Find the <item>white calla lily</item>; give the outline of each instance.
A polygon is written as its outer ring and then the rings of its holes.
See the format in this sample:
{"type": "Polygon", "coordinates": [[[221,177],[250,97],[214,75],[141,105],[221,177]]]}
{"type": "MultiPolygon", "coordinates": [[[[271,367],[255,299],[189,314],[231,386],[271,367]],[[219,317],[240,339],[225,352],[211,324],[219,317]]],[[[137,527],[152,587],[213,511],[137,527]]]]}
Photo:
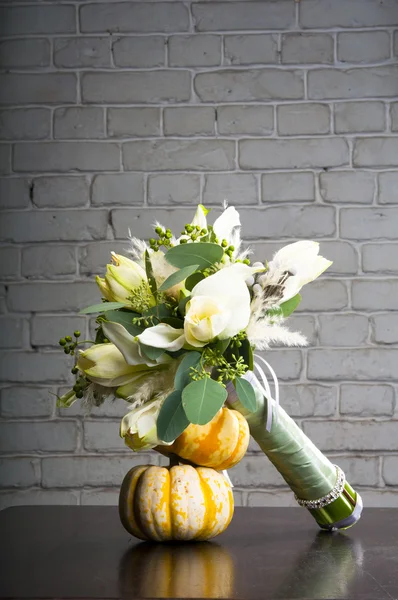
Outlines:
{"type": "Polygon", "coordinates": [[[229,245],[233,245],[235,247],[234,254],[239,250],[240,242],[240,231],[241,225],[239,213],[234,207],[228,207],[223,212],[215,221],[213,227],[214,232],[220,243],[225,239],[229,245]]]}
{"type": "Polygon", "coordinates": [[[253,273],[262,269],[250,267],[241,263],[235,263],[200,281],[192,290],[191,299],[187,304],[184,325],[185,336],[188,343],[193,346],[201,347],[215,338],[224,339],[234,336],[246,327],[250,318],[250,295],[245,280],[253,273]]]}
{"type": "MultiPolygon", "coordinates": [[[[200,230],[204,229],[207,230],[207,214],[209,213],[209,209],[206,209],[202,204],[198,204],[195,214],[190,224],[194,227],[198,226],[200,230]]],[[[190,240],[189,235],[183,234],[178,238],[173,240],[176,245],[182,241],[180,240],[190,240]]]]}
{"type": "Polygon", "coordinates": [[[135,336],[131,335],[121,324],[115,322],[105,321],[102,324],[103,331],[107,338],[119,349],[128,365],[145,365],[150,368],[171,360],[170,357],[163,355],[156,360],[152,360],[146,357],[144,353],[142,352],[135,336]]]}
{"type": "Polygon", "coordinates": [[[177,351],[181,349],[185,342],[184,329],[176,329],[165,323],[160,323],[152,327],[148,327],[144,332],[137,336],[138,340],[143,344],[172,351],[177,351]]]}
{"type": "Polygon", "coordinates": [[[199,204],[196,211],[193,219],[191,223],[191,225],[200,227],[200,229],[206,229],[207,227],[207,219],[206,217],[209,212],[209,210],[205,208],[202,204],[199,204]]]}
{"type": "Polygon", "coordinates": [[[133,409],[122,418],[120,429],[120,435],[131,449],[135,451],[141,451],[145,449],[150,449],[160,444],[164,444],[157,436],[157,419],[162,403],[160,400],[154,400],[143,405],[143,406],[133,409]]]}
{"type": "Polygon", "coordinates": [[[314,280],[322,274],[333,262],[319,255],[319,243],[312,241],[306,240],[293,243],[284,247],[275,254],[272,260],[268,265],[268,271],[266,275],[272,277],[273,273],[280,273],[287,272],[291,274],[287,279],[284,285],[284,292],[281,302],[285,302],[295,296],[301,289],[306,284],[314,280]]]}

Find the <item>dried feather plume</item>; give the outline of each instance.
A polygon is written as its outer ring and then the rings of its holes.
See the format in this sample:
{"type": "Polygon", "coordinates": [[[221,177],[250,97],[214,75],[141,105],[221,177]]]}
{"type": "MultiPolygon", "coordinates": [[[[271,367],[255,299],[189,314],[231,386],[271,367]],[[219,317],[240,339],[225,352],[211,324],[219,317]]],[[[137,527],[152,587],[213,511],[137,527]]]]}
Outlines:
{"type": "Polygon", "coordinates": [[[135,381],[133,392],[125,398],[132,408],[136,408],[154,399],[163,400],[174,390],[174,381],[175,373],[181,360],[174,360],[163,367],[158,367],[151,372],[145,371],[142,376],[135,381]]]}

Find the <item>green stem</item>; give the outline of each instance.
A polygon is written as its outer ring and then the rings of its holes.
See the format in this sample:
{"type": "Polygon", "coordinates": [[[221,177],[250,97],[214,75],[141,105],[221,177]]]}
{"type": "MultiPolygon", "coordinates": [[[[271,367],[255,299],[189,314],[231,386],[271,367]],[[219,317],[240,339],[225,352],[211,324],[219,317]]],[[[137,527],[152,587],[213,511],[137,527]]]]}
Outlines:
{"type": "MultiPolygon", "coordinates": [[[[228,401],[231,408],[239,411],[247,420],[251,434],[260,447],[277,469],[297,497],[303,500],[316,500],[329,494],[336,484],[336,468],[312,442],[281,407],[274,411],[271,431],[266,431],[267,413],[267,401],[251,377],[250,381],[255,389],[257,401],[257,410],[251,414],[240,402],[232,386],[228,385],[229,394],[228,401]]],[[[350,526],[360,517],[356,515],[352,516],[357,502],[357,494],[347,482],[345,488],[339,497],[322,509],[308,509],[321,527],[330,529],[343,520],[341,527],[350,526]]],[[[275,409],[275,402],[271,400],[273,407],[275,409]]],[[[361,513],[358,506],[357,512],[361,513]]]]}

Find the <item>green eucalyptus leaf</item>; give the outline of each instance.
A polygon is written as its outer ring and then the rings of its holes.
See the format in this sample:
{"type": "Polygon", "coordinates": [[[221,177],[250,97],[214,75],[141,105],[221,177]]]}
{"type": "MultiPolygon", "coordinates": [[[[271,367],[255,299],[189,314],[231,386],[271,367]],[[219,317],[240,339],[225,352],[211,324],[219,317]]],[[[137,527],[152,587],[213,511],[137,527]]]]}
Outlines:
{"type": "Polygon", "coordinates": [[[174,351],[166,350],[166,354],[174,359],[180,358],[182,356],[186,353],[186,350],[184,349],[179,349],[181,350],[174,351]]]}
{"type": "Polygon", "coordinates": [[[255,392],[252,385],[244,378],[237,377],[233,382],[239,399],[242,404],[245,408],[251,412],[255,411],[257,406],[257,402],[255,392]]]}
{"type": "Polygon", "coordinates": [[[223,248],[217,244],[205,242],[207,243],[190,243],[177,245],[166,252],[165,257],[169,263],[176,267],[181,268],[192,265],[198,265],[197,269],[202,269],[211,266],[220,261],[223,256],[224,252],[223,248]]]}
{"type": "Polygon", "coordinates": [[[130,334],[134,336],[138,335],[144,331],[144,327],[139,326],[132,323],[133,318],[136,318],[142,316],[137,313],[131,311],[123,310],[116,310],[107,312],[105,319],[108,321],[115,322],[121,324],[130,334]]]}
{"type": "Polygon", "coordinates": [[[186,310],[186,305],[192,297],[188,296],[183,298],[179,301],[178,308],[178,310],[182,317],[183,316],[184,318],[186,310]]]}
{"type": "Polygon", "coordinates": [[[209,422],[213,418],[223,405],[227,397],[227,390],[219,383],[210,378],[206,377],[197,381],[193,381],[186,386],[182,393],[182,401],[185,413],[191,423],[203,425],[209,422]]]}
{"type": "Polygon", "coordinates": [[[151,360],[156,360],[165,353],[165,349],[151,346],[140,343],[140,347],[143,353],[151,360]]]}
{"type": "Polygon", "coordinates": [[[227,349],[231,341],[231,338],[229,338],[222,340],[218,340],[215,345],[215,350],[219,352],[222,356],[227,349]]]}
{"type": "Polygon", "coordinates": [[[145,260],[145,268],[149,286],[152,293],[156,298],[157,290],[157,286],[155,278],[153,272],[153,270],[148,250],[145,250],[144,258],[145,260]]]}
{"type": "Polygon", "coordinates": [[[297,295],[285,302],[280,305],[280,309],[282,310],[283,317],[285,318],[287,317],[294,312],[300,303],[302,299],[302,295],[298,294],[297,295]]]}
{"type": "Polygon", "coordinates": [[[184,320],[177,317],[164,317],[161,322],[167,324],[176,329],[183,329],[184,327],[184,320]]]}
{"type": "Polygon", "coordinates": [[[165,291],[184,280],[191,275],[198,269],[199,265],[193,264],[194,265],[189,265],[180,269],[171,275],[163,282],[159,288],[159,291],[165,291]]]}
{"type": "Polygon", "coordinates": [[[125,303],[119,302],[105,302],[93,305],[92,305],[81,310],[79,314],[101,313],[125,307],[125,303]]]}
{"type": "Polygon", "coordinates": [[[174,381],[174,387],[181,390],[187,386],[191,381],[191,379],[189,375],[191,367],[196,367],[199,363],[201,358],[201,354],[195,351],[191,351],[186,353],[179,366],[176,373],[174,381]]]}
{"type": "Polygon", "coordinates": [[[179,389],[172,392],[165,400],[160,410],[157,420],[157,432],[158,438],[167,443],[173,442],[186,428],[190,423],[184,411],[182,404],[182,393],[179,389]]]}
{"type": "Polygon", "coordinates": [[[171,317],[173,316],[173,311],[164,304],[160,304],[154,306],[150,308],[141,315],[144,317],[150,317],[155,316],[160,320],[158,321],[163,321],[164,318],[171,317]]]}
{"type": "Polygon", "coordinates": [[[185,284],[186,289],[190,291],[194,288],[196,284],[203,280],[205,277],[202,272],[197,272],[195,273],[194,273],[186,279],[185,284]]]}

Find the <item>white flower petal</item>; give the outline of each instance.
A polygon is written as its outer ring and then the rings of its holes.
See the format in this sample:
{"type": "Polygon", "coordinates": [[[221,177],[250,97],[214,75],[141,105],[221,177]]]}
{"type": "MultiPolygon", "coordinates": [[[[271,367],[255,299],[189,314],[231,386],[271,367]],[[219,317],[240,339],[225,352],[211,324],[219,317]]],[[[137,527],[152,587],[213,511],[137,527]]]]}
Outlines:
{"type": "Polygon", "coordinates": [[[161,401],[152,401],[140,407],[131,409],[122,419],[120,427],[120,437],[125,438],[131,448],[136,451],[153,448],[161,443],[157,436],[157,419],[161,406],[161,401]]]}
{"type": "Polygon", "coordinates": [[[193,219],[191,223],[191,225],[195,226],[197,225],[202,229],[208,228],[207,227],[207,222],[206,215],[207,215],[209,211],[201,204],[199,204],[193,219]]]}
{"type": "Polygon", "coordinates": [[[192,291],[192,298],[199,296],[206,296],[214,299],[222,303],[229,318],[222,332],[217,335],[221,339],[225,339],[236,334],[247,326],[250,316],[250,295],[245,280],[253,273],[261,269],[258,268],[252,268],[241,263],[236,263],[204,279],[195,286],[192,291]]]}
{"type": "Polygon", "coordinates": [[[310,261],[300,272],[301,282],[302,280],[302,286],[312,281],[321,275],[327,268],[333,264],[332,261],[328,260],[321,256],[316,256],[311,264],[310,261]]]}
{"type": "Polygon", "coordinates": [[[239,212],[233,207],[228,207],[216,220],[213,225],[214,233],[220,242],[224,239],[231,245],[235,245],[235,251],[237,251],[240,244],[240,228],[241,226],[239,212]]]}
{"type": "Polygon", "coordinates": [[[246,296],[247,288],[245,280],[254,273],[265,269],[260,267],[253,267],[240,263],[235,263],[202,280],[193,288],[191,293],[192,297],[200,295],[205,296],[210,296],[214,298],[223,297],[230,294],[246,296]]]}
{"type": "Polygon", "coordinates": [[[184,329],[176,329],[165,323],[161,323],[152,327],[148,327],[145,331],[138,336],[139,341],[143,344],[172,351],[176,351],[181,349],[185,342],[184,329]]]}
{"type": "Polygon", "coordinates": [[[312,260],[319,252],[319,243],[311,240],[303,240],[285,246],[276,252],[270,264],[275,264],[275,266],[284,266],[293,265],[299,263],[304,263],[312,260]]]}
{"type": "Polygon", "coordinates": [[[287,271],[292,274],[286,281],[284,285],[284,293],[281,302],[284,302],[296,295],[304,285],[312,281],[320,275],[333,263],[318,254],[319,250],[319,243],[313,241],[305,240],[285,246],[274,255],[273,259],[269,264],[269,270],[263,277],[265,283],[275,277],[280,276],[287,271]]]}
{"type": "Polygon", "coordinates": [[[139,346],[134,336],[133,336],[119,323],[104,321],[102,324],[102,328],[105,335],[120,351],[128,365],[136,365],[143,364],[149,366],[156,366],[158,363],[140,355],[139,346]]]}
{"type": "Polygon", "coordinates": [[[205,296],[194,296],[187,305],[184,327],[185,334],[187,341],[191,340],[195,340],[203,345],[214,339],[222,333],[230,320],[230,313],[223,303],[216,299],[205,296]]]}
{"type": "Polygon", "coordinates": [[[129,382],[136,377],[136,373],[141,369],[147,369],[147,366],[142,364],[134,366],[128,365],[119,349],[112,343],[95,344],[86,350],[79,352],[77,363],[77,367],[88,376],[91,381],[99,384],[105,387],[112,387],[122,385],[129,382]]]}
{"type": "Polygon", "coordinates": [[[284,303],[298,294],[302,288],[302,284],[300,279],[297,275],[289,278],[285,281],[283,292],[283,296],[280,303],[284,303]]]}

